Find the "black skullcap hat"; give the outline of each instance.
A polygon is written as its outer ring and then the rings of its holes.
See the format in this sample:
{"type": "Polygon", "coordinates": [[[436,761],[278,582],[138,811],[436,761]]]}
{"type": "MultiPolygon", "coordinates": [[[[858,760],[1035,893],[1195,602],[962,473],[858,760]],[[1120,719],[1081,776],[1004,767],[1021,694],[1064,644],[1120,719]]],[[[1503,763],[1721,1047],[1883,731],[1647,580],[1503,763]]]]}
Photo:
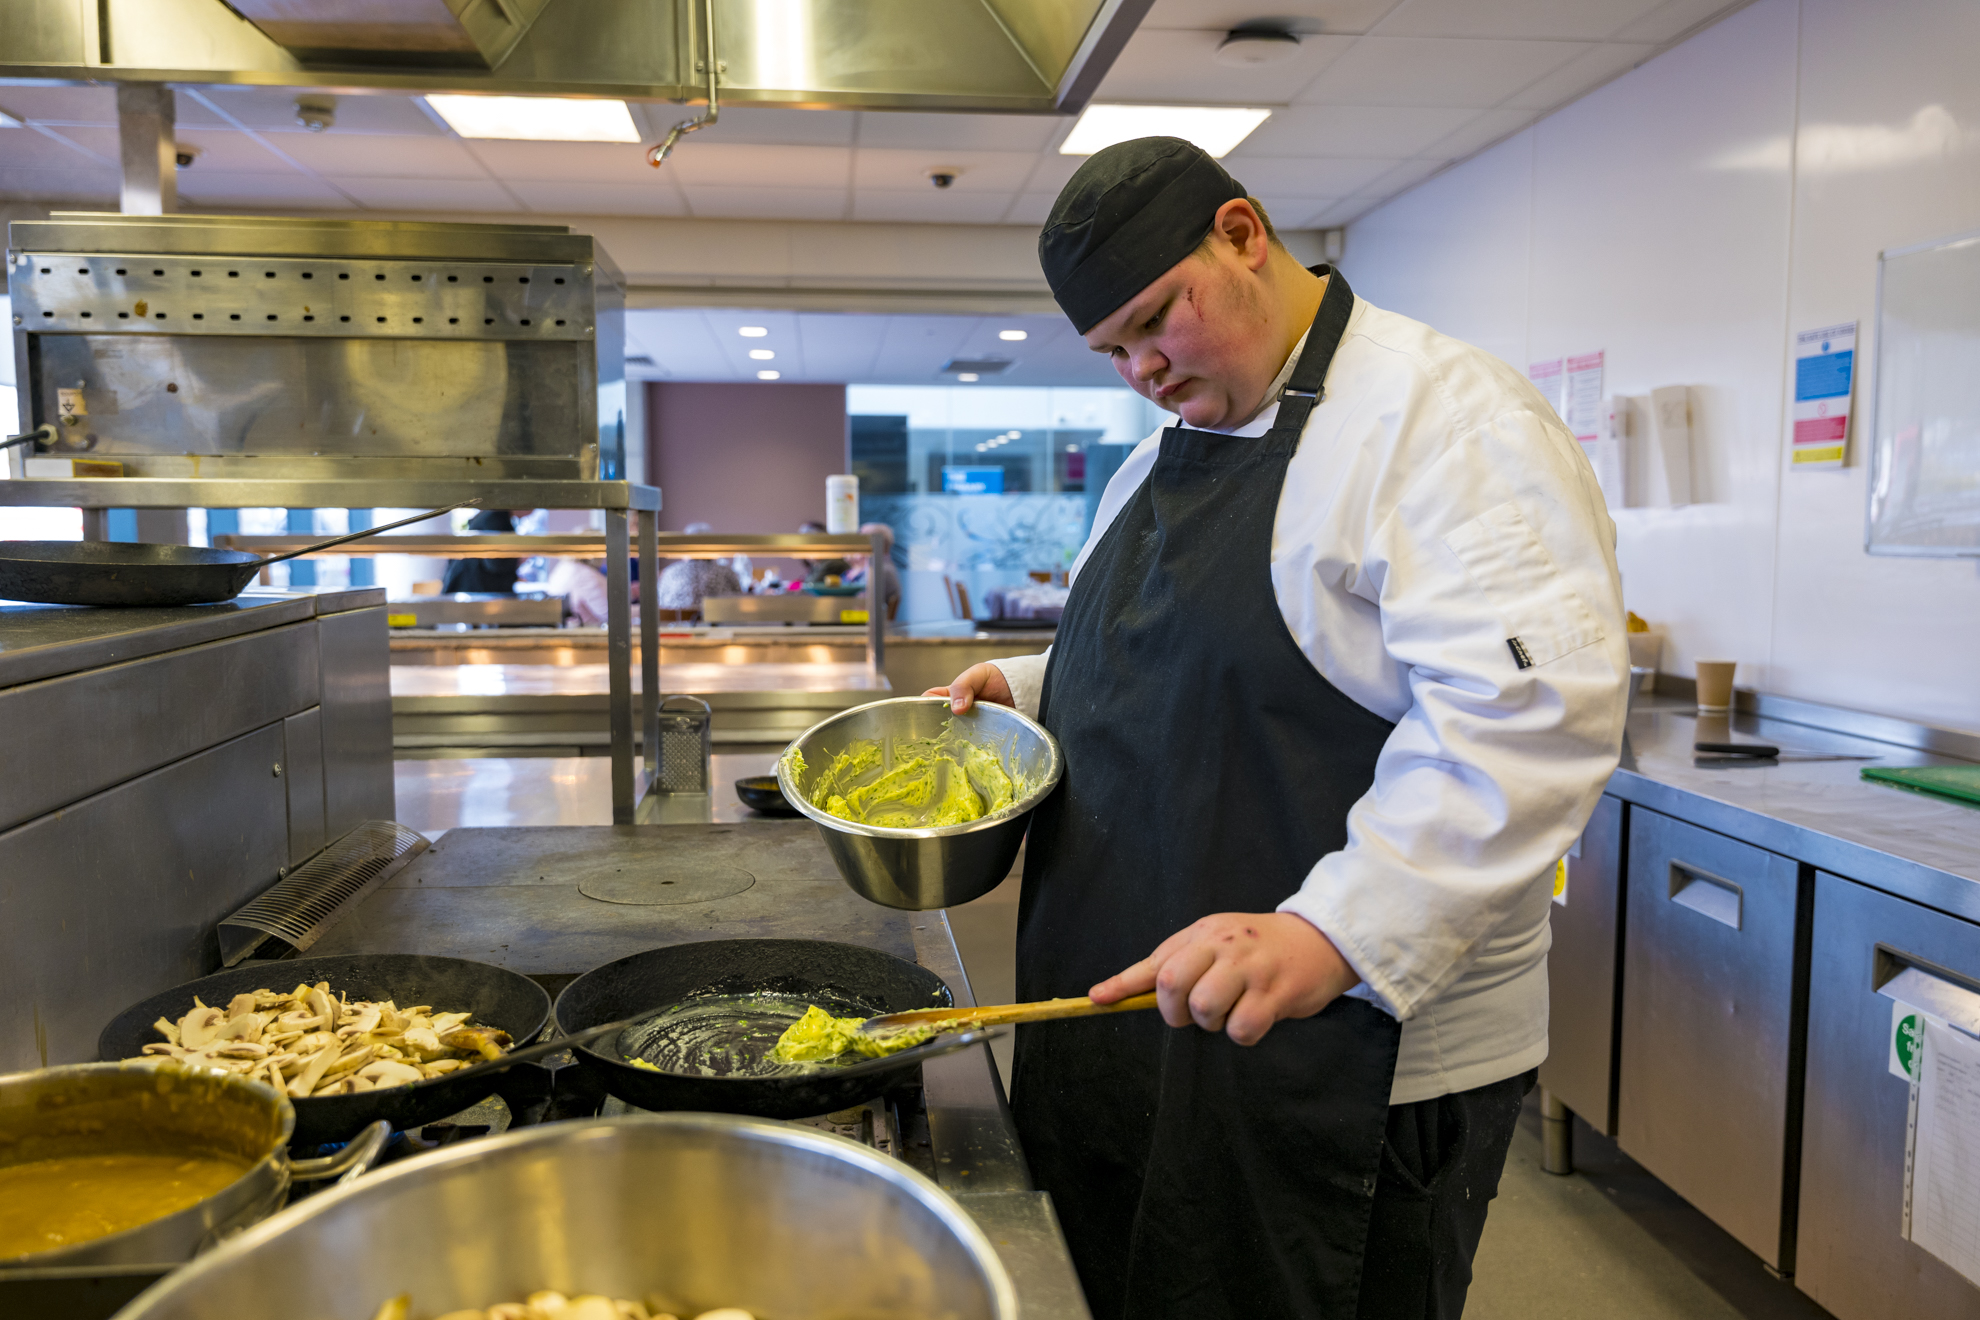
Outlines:
{"type": "Polygon", "coordinates": [[[1188,141],[1171,137],[1146,137],[1112,145],[1087,159],[1059,195],[1039,239],[1040,262],[1056,300],[1080,334],[1085,334],[1193,251],[1207,234],[1219,206],[1247,194],[1211,155],[1188,141]]]}

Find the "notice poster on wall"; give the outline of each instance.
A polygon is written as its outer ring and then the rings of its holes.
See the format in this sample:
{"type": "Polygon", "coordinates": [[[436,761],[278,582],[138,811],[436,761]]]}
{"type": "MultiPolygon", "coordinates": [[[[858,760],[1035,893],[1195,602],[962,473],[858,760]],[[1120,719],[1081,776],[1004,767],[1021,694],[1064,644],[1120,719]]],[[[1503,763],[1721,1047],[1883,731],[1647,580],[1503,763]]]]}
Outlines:
{"type": "Polygon", "coordinates": [[[1857,326],[1856,321],[1797,332],[1794,344],[1795,386],[1791,465],[1795,470],[1840,469],[1845,463],[1857,326]]]}
{"type": "Polygon", "coordinates": [[[1602,398],[1605,351],[1566,357],[1564,367],[1564,387],[1565,407],[1560,410],[1563,419],[1572,433],[1585,445],[1597,439],[1603,418],[1602,398]]]}
{"type": "Polygon", "coordinates": [[[1530,363],[1527,376],[1558,415],[1564,411],[1563,388],[1564,382],[1563,373],[1564,361],[1560,357],[1552,360],[1530,363]]]}

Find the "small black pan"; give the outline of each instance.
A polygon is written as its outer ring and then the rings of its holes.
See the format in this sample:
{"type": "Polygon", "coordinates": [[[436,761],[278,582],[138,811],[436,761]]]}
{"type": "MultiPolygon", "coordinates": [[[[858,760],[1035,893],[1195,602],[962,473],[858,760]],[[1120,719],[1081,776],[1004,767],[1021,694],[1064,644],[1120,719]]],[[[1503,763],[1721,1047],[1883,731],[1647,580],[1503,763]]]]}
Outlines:
{"type": "MultiPolygon", "coordinates": [[[[383,954],[327,956],[242,966],[164,991],[122,1012],[105,1027],[99,1039],[99,1058],[109,1061],[138,1057],[144,1046],[164,1039],[152,1025],[160,1016],[176,1020],[192,1009],[195,996],[210,1006],[225,1007],[234,995],[259,990],[287,990],[300,983],[328,982],[333,994],[356,1000],[391,1000],[403,1006],[426,1004],[441,1012],[471,1012],[473,1023],[505,1030],[517,1045],[528,1044],[542,1029],[550,1011],[550,996],[527,976],[482,962],[454,958],[383,954]]],[[[310,1146],[348,1140],[374,1120],[387,1119],[395,1129],[415,1128],[464,1110],[496,1091],[503,1068],[473,1068],[390,1090],[292,1100],[297,1121],[291,1145],[310,1146]]]]}
{"type": "Polygon", "coordinates": [[[780,817],[793,817],[799,814],[784,796],[775,775],[739,778],[733,783],[739,801],[752,810],[761,814],[780,817]]]}
{"type": "Polygon", "coordinates": [[[0,600],[48,604],[123,607],[170,607],[226,602],[243,592],[262,567],[421,521],[479,501],[471,500],[313,544],[297,550],[265,557],[231,549],[134,542],[0,540],[0,600]]]}
{"type": "MultiPolygon", "coordinates": [[[[621,1018],[645,1019],[702,996],[772,994],[874,1015],[954,1005],[953,994],[940,977],[918,965],[870,948],[813,940],[745,939],[688,943],[650,950],[609,963],[579,978],[563,991],[554,1006],[557,1029],[569,1033],[621,1018]]],[[[942,1037],[928,1045],[846,1067],[821,1067],[804,1073],[775,1076],[700,1076],[650,1070],[628,1063],[618,1047],[639,1032],[636,1026],[618,1041],[606,1040],[573,1051],[582,1066],[596,1071],[605,1090],[630,1105],[653,1110],[691,1110],[794,1119],[856,1106],[913,1077],[925,1058],[986,1038],[982,1032],[942,1037]]]]}

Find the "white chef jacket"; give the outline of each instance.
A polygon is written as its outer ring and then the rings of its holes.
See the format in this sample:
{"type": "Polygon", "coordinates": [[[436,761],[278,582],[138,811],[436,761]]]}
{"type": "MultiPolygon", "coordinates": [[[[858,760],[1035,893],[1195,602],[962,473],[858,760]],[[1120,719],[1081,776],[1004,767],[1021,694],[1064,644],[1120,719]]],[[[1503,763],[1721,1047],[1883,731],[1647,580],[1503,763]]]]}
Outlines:
{"type": "MultiPolygon", "coordinates": [[[[1409,1103],[1492,1083],[1537,1066],[1547,1054],[1546,958],[1554,867],[1582,829],[1619,757],[1629,667],[1612,521],[1582,448],[1528,381],[1493,356],[1358,298],[1279,495],[1269,568],[1285,625],[1322,676],[1352,700],[1395,724],[1377,761],[1372,788],[1349,810],[1347,846],[1317,860],[1299,889],[1279,905],[1323,930],[1363,980],[1354,991],[1403,1023],[1391,1103],[1409,1103]]],[[[1072,578],[1156,463],[1161,432],[1142,441],[1108,484],[1072,578]]],[[[1048,654],[997,660],[1020,710],[1036,716],[1048,654]]],[[[1277,416],[1276,401],[1232,434],[1262,436],[1277,416]]]]}

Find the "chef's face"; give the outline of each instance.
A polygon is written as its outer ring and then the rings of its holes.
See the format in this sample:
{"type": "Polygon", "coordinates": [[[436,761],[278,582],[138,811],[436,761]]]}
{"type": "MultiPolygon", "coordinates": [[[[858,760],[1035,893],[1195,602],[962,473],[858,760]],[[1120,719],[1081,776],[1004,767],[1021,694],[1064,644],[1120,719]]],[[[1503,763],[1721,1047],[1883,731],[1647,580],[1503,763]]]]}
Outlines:
{"type": "Polygon", "coordinates": [[[1138,393],[1195,427],[1211,429],[1240,424],[1255,410],[1280,363],[1274,359],[1273,328],[1259,278],[1269,255],[1263,223],[1246,201],[1235,200],[1220,208],[1207,245],[1185,258],[1083,337],[1094,351],[1107,354],[1124,381],[1138,393]]]}

